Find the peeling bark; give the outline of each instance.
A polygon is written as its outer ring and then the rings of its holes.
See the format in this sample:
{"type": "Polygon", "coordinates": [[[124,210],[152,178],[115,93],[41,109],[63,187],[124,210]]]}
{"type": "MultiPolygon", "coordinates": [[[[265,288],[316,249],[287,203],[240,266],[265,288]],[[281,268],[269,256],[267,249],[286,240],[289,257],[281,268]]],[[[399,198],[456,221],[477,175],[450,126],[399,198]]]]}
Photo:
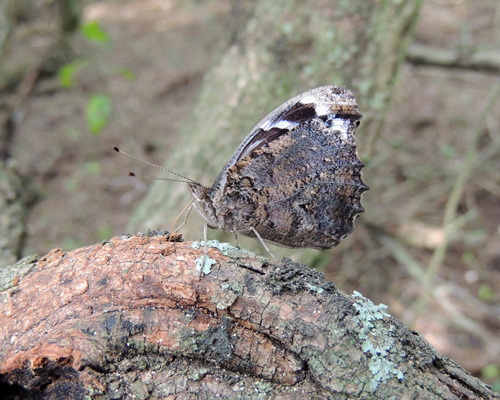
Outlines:
{"type": "Polygon", "coordinates": [[[96,399],[213,398],[324,398],[347,399],[399,398],[452,399],[500,398],[485,385],[431,347],[421,336],[387,314],[383,305],[377,306],[357,293],[350,297],[325,280],[322,274],[302,264],[286,259],[278,265],[247,251],[213,241],[209,243],[208,256],[214,263],[209,274],[203,275],[194,266],[204,257],[204,246],[196,243],[168,243],[168,237],[144,235],[119,238],[66,253],[58,249],[17,269],[19,273],[1,294],[1,312],[0,391],[25,398],[91,398],[96,399]]]}

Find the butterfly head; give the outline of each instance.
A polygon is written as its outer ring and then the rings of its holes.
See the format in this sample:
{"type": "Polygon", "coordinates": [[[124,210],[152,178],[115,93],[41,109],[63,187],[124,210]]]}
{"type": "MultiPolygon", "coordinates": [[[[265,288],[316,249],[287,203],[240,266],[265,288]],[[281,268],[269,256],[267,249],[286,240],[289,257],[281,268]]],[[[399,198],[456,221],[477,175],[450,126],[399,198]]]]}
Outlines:
{"type": "Polygon", "coordinates": [[[209,194],[209,189],[197,183],[188,183],[188,185],[194,200],[194,205],[195,207],[211,228],[215,228],[218,226],[216,213],[211,196],[209,194]]]}
{"type": "Polygon", "coordinates": [[[202,201],[206,198],[207,194],[207,189],[203,186],[199,184],[195,183],[188,183],[190,190],[195,201],[202,201]]]}

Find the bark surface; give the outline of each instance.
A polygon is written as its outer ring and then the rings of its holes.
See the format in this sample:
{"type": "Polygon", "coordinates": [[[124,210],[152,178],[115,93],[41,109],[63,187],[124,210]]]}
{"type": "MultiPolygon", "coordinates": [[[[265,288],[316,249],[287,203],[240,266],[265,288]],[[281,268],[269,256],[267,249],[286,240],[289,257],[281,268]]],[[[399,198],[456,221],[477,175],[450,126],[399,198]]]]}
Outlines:
{"type": "Polygon", "coordinates": [[[285,399],[324,398],[347,399],[487,399],[500,398],[485,385],[435,350],[421,336],[390,316],[383,305],[376,305],[358,293],[348,296],[323,278],[322,274],[302,264],[285,259],[278,265],[247,251],[214,241],[209,243],[204,276],[195,268],[204,261],[204,245],[195,242],[169,243],[167,236],[149,235],[116,237],[107,242],[65,253],[58,248],[38,259],[27,259],[10,268],[17,273],[1,293],[0,320],[1,330],[0,370],[1,392],[28,398],[118,399],[191,398],[276,398],[285,399]]]}

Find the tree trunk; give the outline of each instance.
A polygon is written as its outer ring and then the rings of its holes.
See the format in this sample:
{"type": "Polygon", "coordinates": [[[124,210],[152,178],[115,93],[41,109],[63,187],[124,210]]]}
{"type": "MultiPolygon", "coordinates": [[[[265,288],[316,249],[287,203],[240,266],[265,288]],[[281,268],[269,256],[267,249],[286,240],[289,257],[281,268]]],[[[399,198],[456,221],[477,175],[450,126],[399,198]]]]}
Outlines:
{"type": "MultiPolygon", "coordinates": [[[[367,158],[373,152],[379,129],[384,120],[398,72],[418,16],[421,0],[394,2],[385,0],[377,2],[358,0],[346,2],[307,2],[298,0],[256,1],[236,1],[228,37],[228,41],[213,67],[205,77],[197,105],[182,131],[178,146],[167,156],[166,168],[178,172],[207,186],[211,186],[222,167],[254,125],[275,108],[296,94],[321,85],[330,84],[347,86],[356,96],[364,118],[357,132],[359,153],[367,158]]],[[[153,229],[161,226],[169,229],[178,213],[190,198],[188,189],[183,185],[165,182],[153,182],[146,198],[135,211],[129,226],[130,231],[153,229]]],[[[201,231],[201,218],[197,225],[201,231]]]]}
{"type": "Polygon", "coordinates": [[[4,161],[0,160],[0,268],[4,267],[13,263],[21,257],[26,232],[26,222],[29,212],[29,208],[37,198],[37,194],[29,178],[22,177],[18,170],[18,166],[14,160],[4,161]]]}
{"type": "Polygon", "coordinates": [[[421,336],[387,314],[385,305],[376,305],[356,292],[350,297],[325,280],[320,272],[285,258],[280,264],[272,264],[266,259],[219,242],[211,242],[207,253],[212,269],[202,276],[194,266],[204,258],[204,246],[197,243],[169,243],[166,236],[149,235],[116,237],[107,242],[65,253],[58,248],[37,260],[25,260],[8,269],[10,276],[2,275],[1,310],[0,390],[7,398],[138,399],[171,398],[251,398],[310,399],[317,398],[354,399],[487,399],[500,398],[485,385],[431,347],[421,336]]]}

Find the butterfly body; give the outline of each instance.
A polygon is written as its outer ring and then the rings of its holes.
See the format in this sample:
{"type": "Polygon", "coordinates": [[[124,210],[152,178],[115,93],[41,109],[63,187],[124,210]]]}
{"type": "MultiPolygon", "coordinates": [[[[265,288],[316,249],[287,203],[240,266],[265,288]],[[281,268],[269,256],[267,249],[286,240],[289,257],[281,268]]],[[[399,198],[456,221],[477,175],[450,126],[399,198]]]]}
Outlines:
{"type": "Polygon", "coordinates": [[[261,121],[249,134],[224,167],[210,189],[195,183],[189,183],[195,206],[211,228],[252,237],[260,236],[264,240],[285,247],[327,249],[337,245],[353,229],[356,216],[364,211],[361,202],[361,194],[368,189],[361,177],[361,170],[365,164],[357,157],[354,134],[361,118],[355,99],[351,92],[343,87],[327,86],[311,90],[295,97],[282,105],[261,121]]]}

